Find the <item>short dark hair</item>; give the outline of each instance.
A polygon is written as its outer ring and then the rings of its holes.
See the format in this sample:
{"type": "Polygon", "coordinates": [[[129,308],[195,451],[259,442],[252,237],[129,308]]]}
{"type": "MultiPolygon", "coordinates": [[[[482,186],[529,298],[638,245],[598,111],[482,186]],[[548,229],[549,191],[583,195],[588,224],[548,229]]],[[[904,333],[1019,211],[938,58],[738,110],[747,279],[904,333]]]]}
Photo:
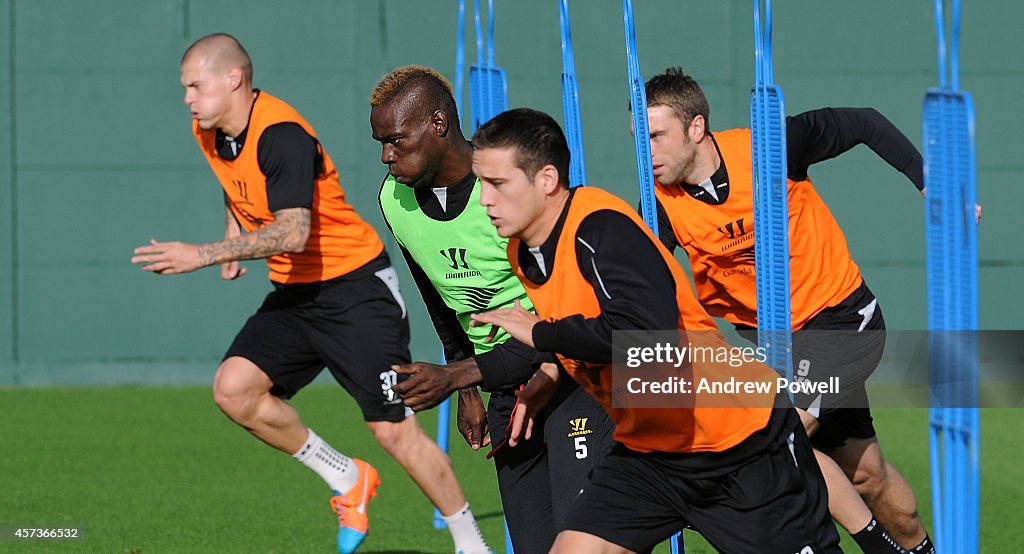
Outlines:
{"type": "Polygon", "coordinates": [[[686,73],[679,67],[671,67],[666,69],[664,73],[656,75],[648,80],[645,85],[646,98],[648,107],[659,106],[668,106],[684,124],[684,129],[698,114],[704,117],[706,127],[710,127],[709,118],[709,105],[705,95],[701,88],[694,78],[686,73]]]}
{"type": "Polygon", "coordinates": [[[568,188],[570,153],[564,133],[558,123],[546,113],[528,108],[517,108],[499,114],[476,130],[472,139],[475,148],[513,148],[515,152],[514,160],[515,166],[532,178],[545,165],[553,165],[559,173],[559,183],[568,188]]]}
{"type": "Polygon", "coordinates": [[[237,67],[242,71],[244,79],[251,85],[253,81],[253,68],[251,59],[247,51],[235,37],[229,34],[219,32],[206,35],[195,41],[187,48],[182,57],[181,63],[184,64],[192,53],[201,51],[212,52],[212,56],[217,62],[218,67],[225,68],[237,67]]]}

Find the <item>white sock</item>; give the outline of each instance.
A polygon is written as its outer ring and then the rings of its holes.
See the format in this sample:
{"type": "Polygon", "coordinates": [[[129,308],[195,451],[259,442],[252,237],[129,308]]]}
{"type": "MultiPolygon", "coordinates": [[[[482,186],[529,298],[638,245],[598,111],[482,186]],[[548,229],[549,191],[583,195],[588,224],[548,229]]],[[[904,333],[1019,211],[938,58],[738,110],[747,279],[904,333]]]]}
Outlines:
{"type": "Polygon", "coordinates": [[[292,456],[314,471],[327,483],[330,488],[343,494],[349,491],[358,482],[358,470],[352,459],[338,452],[311,430],[307,428],[308,436],[306,443],[292,456]]]}
{"type": "Polygon", "coordinates": [[[467,503],[453,515],[443,517],[452,536],[456,552],[467,554],[488,554],[492,552],[486,543],[478,527],[467,501],[467,503]]]}

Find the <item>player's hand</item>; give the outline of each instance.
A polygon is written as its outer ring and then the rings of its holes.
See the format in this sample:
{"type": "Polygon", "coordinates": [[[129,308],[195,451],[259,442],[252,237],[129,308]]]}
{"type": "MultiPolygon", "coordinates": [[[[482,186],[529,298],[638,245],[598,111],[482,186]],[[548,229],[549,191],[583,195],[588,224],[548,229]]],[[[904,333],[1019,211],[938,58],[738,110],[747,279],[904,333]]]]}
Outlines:
{"type": "Polygon", "coordinates": [[[239,261],[232,261],[221,264],[221,278],[224,280],[234,280],[243,276],[247,273],[247,269],[241,265],[239,261]]]}
{"type": "Polygon", "coordinates": [[[490,439],[485,408],[481,397],[475,386],[458,390],[457,427],[473,450],[477,450],[482,447],[490,445],[490,439]]]}
{"type": "Polygon", "coordinates": [[[513,307],[471,315],[472,320],[470,325],[476,327],[490,324],[495,326],[491,334],[486,340],[488,342],[492,341],[498,327],[502,328],[519,341],[533,348],[533,326],[542,320],[536,315],[523,308],[517,299],[513,307]]]}
{"type": "Polygon", "coordinates": [[[454,388],[451,382],[451,373],[443,366],[421,362],[415,362],[410,364],[392,365],[393,370],[400,374],[410,375],[410,377],[392,387],[393,391],[401,397],[406,406],[417,412],[427,410],[436,406],[449,397],[454,388]]]}
{"type": "Polygon", "coordinates": [[[515,447],[521,440],[529,440],[532,436],[534,421],[536,416],[547,403],[557,388],[559,377],[557,365],[550,363],[542,363],[539,369],[518,394],[518,402],[511,417],[511,429],[508,435],[508,443],[510,447],[515,447]]]}
{"type": "Polygon", "coordinates": [[[151,239],[150,244],[136,248],[130,263],[137,264],[144,264],[142,270],[164,275],[188,273],[200,269],[202,265],[198,246],[180,242],[161,242],[151,239]]]}

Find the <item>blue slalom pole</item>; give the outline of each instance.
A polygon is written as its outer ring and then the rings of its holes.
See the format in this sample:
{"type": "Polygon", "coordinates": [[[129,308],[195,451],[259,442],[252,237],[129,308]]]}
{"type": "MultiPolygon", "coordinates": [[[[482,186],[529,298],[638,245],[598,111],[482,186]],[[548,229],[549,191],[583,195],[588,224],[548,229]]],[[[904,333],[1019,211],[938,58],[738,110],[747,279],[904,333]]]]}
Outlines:
{"type": "MultiPolygon", "coordinates": [[[[653,171],[651,155],[645,83],[639,68],[632,0],[623,0],[623,15],[626,49],[628,80],[635,149],[640,192],[641,214],[644,221],[657,238],[659,234],[653,171]]],[[[677,554],[686,551],[681,530],[670,538],[670,547],[672,554],[677,554]]]]}
{"type": "MultiPolygon", "coordinates": [[[[458,5],[455,73],[453,90],[456,107],[460,119],[462,115],[462,100],[463,78],[465,70],[465,0],[459,0],[458,5]]],[[[440,449],[447,454],[449,447],[450,398],[445,400],[438,406],[437,419],[437,432],[436,441],[440,449]]],[[[440,529],[446,526],[440,511],[435,506],[432,519],[432,524],[435,529],[440,529]]],[[[441,363],[446,364],[444,352],[442,347],[441,356],[441,363]]]]}
{"type": "Polygon", "coordinates": [[[583,186],[586,182],[586,174],[580,111],[579,95],[575,69],[574,54],[572,43],[568,0],[559,0],[559,12],[563,68],[562,75],[562,94],[565,132],[570,152],[570,176],[569,183],[570,187],[583,186]]]}
{"type": "MultiPolygon", "coordinates": [[[[450,398],[446,398],[438,407],[438,411],[437,420],[438,424],[436,441],[440,449],[447,455],[449,447],[450,398]]],[[[439,508],[434,508],[432,523],[435,529],[441,529],[447,527],[439,508]]],[[[441,365],[446,364],[446,359],[442,350],[441,359],[441,365]]]]}
{"type": "Polygon", "coordinates": [[[929,338],[930,420],[929,432],[932,493],[936,549],[941,552],[977,552],[979,548],[980,439],[977,329],[978,319],[977,231],[974,211],[977,200],[975,130],[974,107],[970,95],[959,88],[959,52],[960,0],[952,0],[951,27],[947,51],[947,27],[943,0],[935,0],[934,7],[937,41],[939,86],[928,90],[925,98],[923,116],[926,205],[925,221],[926,227],[929,338]]]}
{"type": "Polygon", "coordinates": [[[781,88],[774,84],[772,41],[772,0],[754,0],[755,83],[751,95],[751,142],[754,180],[755,260],[759,346],[765,349],[768,364],[792,382],[793,377],[791,331],[788,204],[788,181],[784,100],[781,88]],[[761,2],[764,2],[764,20],[761,16],[761,2]]]}
{"type": "Polygon", "coordinates": [[[474,20],[476,32],[477,63],[471,66],[469,71],[470,89],[470,102],[472,110],[472,129],[474,130],[492,118],[508,109],[507,80],[504,70],[495,64],[494,31],[495,20],[493,0],[488,0],[488,33],[485,40],[481,19],[480,0],[474,0],[474,20]]]}
{"type": "Polygon", "coordinates": [[[625,32],[627,64],[631,109],[634,128],[634,141],[639,181],[641,205],[641,214],[645,222],[654,234],[658,237],[658,227],[653,171],[650,150],[645,83],[640,71],[636,43],[632,0],[623,0],[623,16],[625,32]]]}

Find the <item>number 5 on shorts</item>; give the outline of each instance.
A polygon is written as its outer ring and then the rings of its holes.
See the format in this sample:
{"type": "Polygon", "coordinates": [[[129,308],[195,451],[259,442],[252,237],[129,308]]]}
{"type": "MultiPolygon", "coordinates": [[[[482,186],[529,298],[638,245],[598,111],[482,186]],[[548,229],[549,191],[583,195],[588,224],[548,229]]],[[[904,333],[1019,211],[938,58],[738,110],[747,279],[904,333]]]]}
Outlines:
{"type": "Polygon", "coordinates": [[[583,459],[587,458],[588,454],[588,450],[585,436],[578,436],[574,438],[575,448],[575,454],[577,459],[583,459]]]}

